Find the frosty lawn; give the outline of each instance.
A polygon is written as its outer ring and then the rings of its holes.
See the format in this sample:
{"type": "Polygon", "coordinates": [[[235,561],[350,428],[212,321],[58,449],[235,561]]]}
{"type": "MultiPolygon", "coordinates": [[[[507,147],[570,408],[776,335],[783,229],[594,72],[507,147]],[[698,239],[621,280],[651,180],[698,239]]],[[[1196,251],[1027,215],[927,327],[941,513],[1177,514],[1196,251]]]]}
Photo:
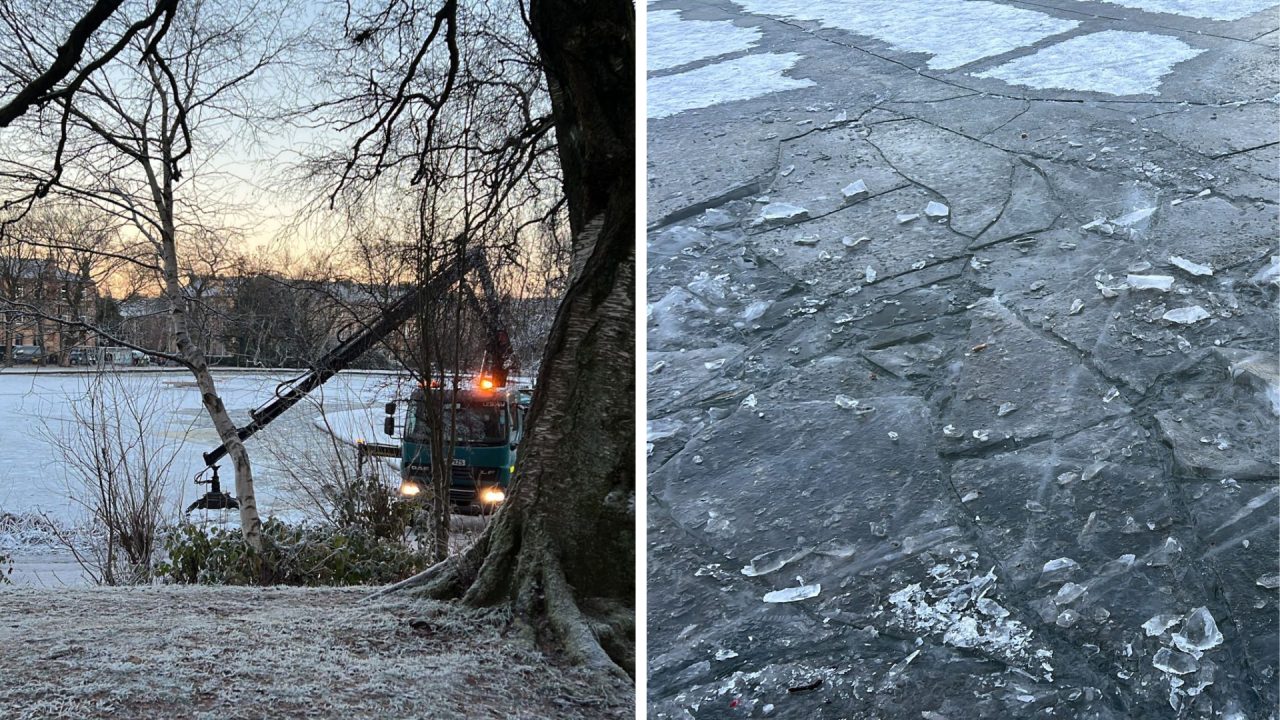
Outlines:
{"type": "Polygon", "coordinates": [[[9,588],[0,590],[0,717],[15,719],[167,718],[370,718],[374,717],[489,718],[608,718],[628,716],[632,710],[632,687],[555,664],[517,637],[505,637],[505,618],[438,603],[366,603],[367,590],[255,588],[166,587],[51,591],[9,588]]]}

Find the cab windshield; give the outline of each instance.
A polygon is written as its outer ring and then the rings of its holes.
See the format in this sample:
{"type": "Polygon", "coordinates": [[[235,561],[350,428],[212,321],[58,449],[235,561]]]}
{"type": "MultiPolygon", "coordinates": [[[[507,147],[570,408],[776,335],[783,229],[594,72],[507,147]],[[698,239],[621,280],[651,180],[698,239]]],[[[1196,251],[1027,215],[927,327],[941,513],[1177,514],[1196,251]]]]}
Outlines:
{"type": "MultiPolygon", "coordinates": [[[[455,434],[455,442],[462,444],[506,444],[508,437],[508,425],[506,409],[502,403],[493,402],[480,404],[466,403],[446,403],[443,409],[443,427],[447,437],[451,428],[455,434]]],[[[425,440],[429,434],[429,424],[426,409],[422,404],[416,403],[416,413],[410,419],[408,434],[412,437],[425,440]]]]}

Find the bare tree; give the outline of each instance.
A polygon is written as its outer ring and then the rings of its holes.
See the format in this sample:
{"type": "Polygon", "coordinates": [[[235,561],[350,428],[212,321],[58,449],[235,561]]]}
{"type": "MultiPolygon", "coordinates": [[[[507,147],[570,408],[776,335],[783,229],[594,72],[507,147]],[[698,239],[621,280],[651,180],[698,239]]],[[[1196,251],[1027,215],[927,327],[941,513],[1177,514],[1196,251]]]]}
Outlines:
{"type": "Polygon", "coordinates": [[[168,399],[156,385],[110,371],[91,374],[81,392],[66,398],[67,421],[43,422],[43,432],[59,454],[66,479],[69,498],[87,512],[91,544],[85,546],[83,534],[63,532],[56,523],[50,523],[62,544],[70,550],[86,574],[97,584],[125,585],[149,582],[161,531],[172,511],[172,468],[182,444],[174,438],[165,416],[168,399]]]}
{"type": "MultiPolygon", "coordinates": [[[[92,61],[73,65],[74,80],[61,90],[44,92],[24,128],[31,143],[56,148],[49,165],[41,166],[19,151],[4,159],[5,175],[34,187],[29,193],[5,200],[0,208],[20,217],[39,197],[68,198],[92,205],[123,222],[152,251],[146,259],[133,259],[135,265],[152,276],[168,305],[175,351],[141,348],[186,366],[195,377],[204,407],[233,463],[242,528],[251,546],[261,549],[261,525],[256,502],[251,461],[221,398],[192,321],[192,291],[179,248],[194,238],[209,239],[209,216],[197,201],[194,179],[207,160],[201,151],[226,141],[227,121],[251,117],[255,98],[248,91],[249,80],[276,61],[290,44],[280,36],[281,9],[260,3],[183,0],[133,23],[118,13],[97,24],[99,33],[79,44],[96,49],[92,61]],[[103,60],[127,49],[130,61],[104,65],[103,60]]],[[[47,49],[59,45],[55,38],[20,25],[21,15],[7,6],[0,16],[15,34],[8,40],[22,50],[21,61],[6,67],[26,89],[41,85],[47,49]]]]}

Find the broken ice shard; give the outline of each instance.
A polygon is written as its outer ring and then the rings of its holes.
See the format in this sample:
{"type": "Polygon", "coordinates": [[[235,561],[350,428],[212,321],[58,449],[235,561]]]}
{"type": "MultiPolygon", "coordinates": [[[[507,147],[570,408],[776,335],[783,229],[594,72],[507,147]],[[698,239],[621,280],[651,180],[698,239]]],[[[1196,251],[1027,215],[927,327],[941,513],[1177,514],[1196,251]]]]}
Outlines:
{"type": "Polygon", "coordinates": [[[844,187],[841,192],[846,202],[854,200],[869,194],[868,188],[863,180],[859,179],[844,187]]]}
{"type": "Polygon", "coordinates": [[[816,246],[820,240],[817,237],[808,235],[803,235],[793,239],[793,243],[797,245],[809,247],[816,246]]]}
{"type": "Polygon", "coordinates": [[[1088,587],[1071,582],[1066,582],[1060,589],[1054,598],[1055,604],[1064,605],[1072,603],[1087,591],[1088,587]]]}
{"type": "Polygon", "coordinates": [[[1164,320],[1186,325],[1192,324],[1212,317],[1202,306],[1195,306],[1179,308],[1168,311],[1162,316],[1164,320]]]}
{"type": "Polygon", "coordinates": [[[724,661],[738,656],[738,652],[728,649],[721,649],[716,652],[715,657],[716,661],[724,661]]]}
{"type": "Polygon", "coordinates": [[[1156,668],[1165,672],[1180,675],[1191,673],[1198,669],[1199,664],[1195,658],[1190,655],[1165,648],[1161,648],[1153,658],[1153,664],[1156,668]]]}
{"type": "Polygon", "coordinates": [[[1256,584],[1264,588],[1271,589],[1275,589],[1280,588],[1280,574],[1269,574],[1261,577],[1257,579],[1256,584]]]}
{"type": "Polygon", "coordinates": [[[1068,313],[1068,315],[1073,315],[1077,314],[1083,310],[1084,304],[1083,300],[1079,299],[1075,299],[1072,304],[1068,313]]]}
{"type": "Polygon", "coordinates": [[[722,358],[707,362],[704,362],[704,367],[709,371],[713,371],[722,368],[726,362],[726,359],[722,358]]]}
{"type": "Polygon", "coordinates": [[[926,206],[924,210],[925,215],[932,218],[939,218],[949,216],[949,206],[934,201],[930,201],[926,206]]]}
{"type": "Polygon", "coordinates": [[[1195,276],[1213,276],[1213,269],[1209,266],[1200,264],[1186,259],[1179,256],[1169,256],[1169,263],[1195,276]]]}
{"type": "Polygon", "coordinates": [[[1273,255],[1270,259],[1270,263],[1259,270],[1256,274],[1251,277],[1251,282],[1258,284],[1280,284],[1280,256],[1273,255]]]}
{"type": "Polygon", "coordinates": [[[1156,275],[1141,275],[1129,274],[1126,279],[1127,284],[1133,289],[1138,290],[1152,289],[1167,292],[1172,289],[1174,279],[1172,276],[1156,275]]]}
{"type": "Polygon", "coordinates": [[[852,409],[857,407],[860,401],[838,393],[835,397],[834,402],[836,406],[842,409],[852,409]]]}
{"type": "Polygon", "coordinates": [[[787,564],[803,558],[809,555],[811,551],[806,548],[795,552],[783,551],[771,551],[756,556],[752,559],[751,564],[742,568],[740,572],[746,576],[752,577],[767,574],[782,568],[787,564]]]}
{"type": "Polygon", "coordinates": [[[864,272],[865,278],[865,282],[869,284],[874,283],[877,277],[877,274],[874,268],[868,265],[864,272]]]}
{"type": "Polygon", "coordinates": [[[808,209],[786,203],[770,203],[765,206],[755,224],[781,224],[786,222],[803,220],[808,218],[808,209]]]}
{"type": "Polygon", "coordinates": [[[918,213],[899,213],[896,217],[896,222],[899,224],[905,224],[918,219],[919,215],[918,213]]]}
{"type": "Polygon", "coordinates": [[[1039,581],[1041,585],[1050,584],[1057,582],[1079,569],[1079,565],[1074,559],[1063,557],[1046,562],[1043,567],[1041,576],[1039,581]]]}
{"type": "Polygon", "coordinates": [[[1147,560],[1146,565],[1156,567],[1169,565],[1173,563],[1177,556],[1181,554],[1183,549],[1180,543],[1174,537],[1169,537],[1162,546],[1153,552],[1147,560]]]}
{"type": "Polygon", "coordinates": [[[1112,223],[1124,227],[1128,227],[1139,223],[1150,217],[1155,211],[1156,207],[1149,207],[1135,210],[1112,220],[1112,223]]]}
{"type": "Polygon", "coordinates": [[[1161,613],[1151,618],[1141,626],[1148,637],[1160,635],[1168,629],[1179,622],[1182,618],[1176,614],[1168,613],[1161,613]]]}
{"type": "Polygon", "coordinates": [[[813,585],[804,585],[770,592],[764,595],[763,601],[767,603],[784,603],[797,601],[815,597],[821,593],[821,584],[815,584],[813,585]]]}
{"type": "Polygon", "coordinates": [[[997,416],[1002,417],[1014,412],[1017,408],[1016,404],[1009,402],[1003,402],[997,409],[997,416]]]}
{"type": "Polygon", "coordinates": [[[1223,637],[1216,625],[1214,619],[1206,607],[1198,607],[1187,615],[1180,631],[1172,636],[1173,644],[1180,649],[1188,653],[1197,654],[1217,646],[1223,642],[1223,637]]]}

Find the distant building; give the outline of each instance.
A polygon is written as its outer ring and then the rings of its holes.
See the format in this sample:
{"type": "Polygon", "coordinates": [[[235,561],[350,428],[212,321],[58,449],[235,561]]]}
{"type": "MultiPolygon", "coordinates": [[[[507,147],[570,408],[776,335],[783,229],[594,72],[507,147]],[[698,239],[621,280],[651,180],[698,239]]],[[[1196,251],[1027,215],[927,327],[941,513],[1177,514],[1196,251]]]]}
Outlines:
{"type": "MultiPolygon", "coordinates": [[[[94,334],[84,326],[74,326],[67,323],[91,323],[96,316],[99,300],[96,285],[84,274],[78,274],[49,259],[20,258],[0,256],[0,347],[41,346],[48,361],[66,363],[68,350],[74,346],[95,344],[94,334]]],[[[6,351],[6,359],[12,355],[6,351]]]]}

